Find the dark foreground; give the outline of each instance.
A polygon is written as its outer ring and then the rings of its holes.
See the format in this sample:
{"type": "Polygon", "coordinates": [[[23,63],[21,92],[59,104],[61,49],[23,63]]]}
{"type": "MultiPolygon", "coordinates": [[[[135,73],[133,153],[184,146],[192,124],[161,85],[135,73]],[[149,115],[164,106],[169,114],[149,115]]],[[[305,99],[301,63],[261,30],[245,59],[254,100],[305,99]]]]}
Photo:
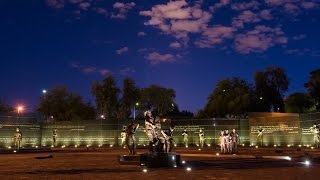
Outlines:
{"type": "MultiPolygon", "coordinates": [[[[179,148],[175,150],[182,155],[182,160],[186,161],[184,167],[147,169],[141,166],[129,165],[119,165],[117,155],[126,153],[125,149],[118,148],[96,149],[92,149],[86,150],[85,148],[79,149],[74,148],[61,150],[57,150],[50,152],[34,153],[0,154],[0,179],[85,179],[141,179],[145,180],[162,179],[198,179],[252,179],[256,180],[265,179],[318,179],[320,171],[320,150],[303,149],[297,152],[297,148],[289,148],[277,149],[282,151],[275,152],[275,148],[254,149],[256,148],[241,148],[239,155],[216,155],[217,150],[211,147],[200,151],[196,148],[179,148]],[[310,160],[310,165],[305,165],[305,160],[310,160]],[[52,154],[52,158],[42,158],[52,154]],[[187,171],[188,166],[191,170],[187,171]]],[[[142,153],[146,150],[140,149],[137,153],[142,153]]]]}

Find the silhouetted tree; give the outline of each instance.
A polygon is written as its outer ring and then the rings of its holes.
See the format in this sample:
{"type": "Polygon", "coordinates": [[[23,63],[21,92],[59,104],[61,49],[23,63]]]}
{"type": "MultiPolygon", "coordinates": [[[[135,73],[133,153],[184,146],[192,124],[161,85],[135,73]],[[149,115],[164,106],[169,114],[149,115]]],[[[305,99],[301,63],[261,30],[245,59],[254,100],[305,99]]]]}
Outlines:
{"type": "Polygon", "coordinates": [[[199,111],[198,116],[202,118],[213,117],[224,117],[229,114],[230,115],[241,115],[247,112],[249,107],[250,99],[250,87],[247,82],[237,77],[229,78],[219,81],[216,86],[213,92],[209,95],[207,104],[203,110],[199,111]]]}
{"type": "Polygon", "coordinates": [[[311,72],[310,73],[309,79],[307,83],[304,85],[308,92],[310,96],[314,98],[316,104],[316,108],[318,112],[320,109],[320,69],[318,69],[311,72]]]}
{"type": "Polygon", "coordinates": [[[159,115],[163,115],[168,111],[173,108],[174,104],[175,95],[175,91],[172,89],[165,88],[157,85],[152,85],[150,86],[141,90],[141,95],[140,104],[142,109],[149,109],[153,110],[159,115]]]}
{"type": "Polygon", "coordinates": [[[271,111],[272,108],[274,112],[275,111],[284,112],[284,105],[283,96],[284,92],[288,89],[289,83],[289,81],[285,72],[282,68],[276,67],[268,67],[262,72],[256,72],[254,79],[255,79],[255,87],[254,98],[253,103],[256,108],[255,111],[259,111],[266,112],[271,111]]]}
{"type": "Polygon", "coordinates": [[[13,108],[2,98],[0,98],[0,113],[8,113],[13,112],[13,108]]]}
{"type": "Polygon", "coordinates": [[[95,110],[93,106],[89,103],[83,102],[83,101],[82,97],[77,94],[67,91],[69,90],[65,87],[61,86],[62,87],[56,87],[48,91],[46,95],[41,98],[41,101],[38,110],[44,114],[47,118],[51,116],[53,116],[55,120],[60,121],[84,120],[96,118],[95,117],[95,110]]]}
{"type": "Polygon", "coordinates": [[[311,108],[315,106],[315,103],[311,96],[307,95],[309,94],[301,93],[294,93],[290,95],[285,99],[285,104],[286,112],[295,113],[307,113],[311,111],[311,108]]]}
{"type": "Polygon", "coordinates": [[[100,83],[97,81],[94,82],[92,86],[92,93],[95,98],[98,113],[102,113],[100,114],[103,115],[108,119],[116,119],[117,117],[119,105],[119,101],[118,97],[120,92],[120,89],[116,87],[116,84],[113,77],[110,75],[100,83]]]}
{"type": "Polygon", "coordinates": [[[129,116],[131,115],[131,111],[135,105],[136,107],[136,103],[139,103],[139,90],[136,86],[134,80],[130,78],[125,78],[123,81],[123,90],[122,97],[120,101],[119,117],[122,119],[129,118],[129,116]]]}

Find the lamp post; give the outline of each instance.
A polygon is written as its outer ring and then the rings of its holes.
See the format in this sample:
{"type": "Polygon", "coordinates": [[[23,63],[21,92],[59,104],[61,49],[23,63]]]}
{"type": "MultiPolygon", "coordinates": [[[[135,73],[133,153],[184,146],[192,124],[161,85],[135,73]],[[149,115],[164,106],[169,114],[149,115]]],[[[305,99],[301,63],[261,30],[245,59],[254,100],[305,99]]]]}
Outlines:
{"type": "Polygon", "coordinates": [[[134,121],[136,118],[136,112],[135,114],[136,108],[134,107],[139,106],[139,104],[137,101],[134,106],[133,115],[134,113],[134,121]]]}

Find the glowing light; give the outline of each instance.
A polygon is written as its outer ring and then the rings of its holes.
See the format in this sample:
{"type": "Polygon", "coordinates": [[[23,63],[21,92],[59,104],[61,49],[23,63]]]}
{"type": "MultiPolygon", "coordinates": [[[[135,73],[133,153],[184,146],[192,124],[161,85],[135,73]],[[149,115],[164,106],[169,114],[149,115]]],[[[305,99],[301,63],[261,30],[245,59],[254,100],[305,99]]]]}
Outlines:
{"type": "Polygon", "coordinates": [[[145,173],[147,172],[147,169],[145,169],[141,170],[145,173]]]}
{"type": "Polygon", "coordinates": [[[217,153],[215,154],[218,156],[221,154],[217,153]]]}
{"type": "Polygon", "coordinates": [[[237,154],[232,154],[235,155],[237,154]]]}
{"type": "Polygon", "coordinates": [[[174,146],[177,147],[176,143],[174,146]]]}
{"type": "Polygon", "coordinates": [[[100,116],[102,120],[103,119],[106,117],[103,115],[100,116]]]}
{"type": "Polygon", "coordinates": [[[307,166],[309,166],[310,165],[310,161],[308,160],[307,160],[303,163],[307,166]]]}
{"type": "Polygon", "coordinates": [[[24,110],[24,106],[20,105],[18,105],[17,108],[17,112],[20,113],[24,110]]]}
{"type": "Polygon", "coordinates": [[[255,146],[255,148],[258,148],[258,146],[255,146]]]}
{"type": "Polygon", "coordinates": [[[298,146],[301,147],[301,145],[298,146]]]}
{"type": "Polygon", "coordinates": [[[242,144],[243,148],[245,145],[246,144],[242,144]]]}
{"type": "Polygon", "coordinates": [[[38,148],[38,146],[35,146],[35,148],[38,148]]]}
{"type": "Polygon", "coordinates": [[[199,147],[199,144],[196,144],[197,147],[199,147]]]}
{"type": "Polygon", "coordinates": [[[187,171],[191,171],[192,170],[191,167],[187,167],[186,169],[187,171]]]}
{"type": "Polygon", "coordinates": [[[283,158],[290,161],[293,159],[291,157],[287,156],[283,158]]]}
{"type": "Polygon", "coordinates": [[[43,89],[42,92],[44,94],[48,93],[47,92],[47,90],[43,89]]]}
{"type": "Polygon", "coordinates": [[[52,148],[55,146],[51,145],[52,148]]]}
{"type": "Polygon", "coordinates": [[[210,145],[212,144],[207,144],[208,147],[212,146],[210,145]]]}
{"type": "Polygon", "coordinates": [[[174,165],[175,169],[177,166],[178,165],[174,165]]]}
{"type": "Polygon", "coordinates": [[[291,145],[287,145],[287,147],[291,147],[291,145]]]}
{"type": "Polygon", "coordinates": [[[110,146],[111,147],[113,147],[112,143],[110,146]]]}
{"type": "Polygon", "coordinates": [[[176,157],[172,156],[172,160],[175,160],[175,158],[176,157]]]}
{"type": "Polygon", "coordinates": [[[277,145],[274,145],[274,147],[277,147],[277,145]]]}
{"type": "Polygon", "coordinates": [[[183,161],[182,160],[182,164],[185,164],[187,162],[183,161]]]}
{"type": "Polygon", "coordinates": [[[314,149],[314,147],[311,147],[311,149],[314,149]]]}
{"type": "Polygon", "coordinates": [[[198,150],[201,151],[200,147],[198,150]]]}
{"type": "Polygon", "coordinates": [[[14,150],[13,152],[16,153],[18,151],[14,150]]]}
{"type": "Polygon", "coordinates": [[[308,145],[305,147],[309,147],[309,145],[308,145]]]}
{"type": "Polygon", "coordinates": [[[75,145],[74,147],[77,148],[79,146],[75,145]]]}
{"type": "Polygon", "coordinates": [[[8,149],[11,149],[11,146],[8,146],[8,149]]]}
{"type": "Polygon", "coordinates": [[[101,145],[98,145],[98,147],[101,147],[101,145]]]}
{"type": "Polygon", "coordinates": [[[184,147],[188,148],[188,146],[186,146],[184,147]]]}
{"type": "Polygon", "coordinates": [[[87,148],[91,146],[89,145],[86,146],[87,148]]]}

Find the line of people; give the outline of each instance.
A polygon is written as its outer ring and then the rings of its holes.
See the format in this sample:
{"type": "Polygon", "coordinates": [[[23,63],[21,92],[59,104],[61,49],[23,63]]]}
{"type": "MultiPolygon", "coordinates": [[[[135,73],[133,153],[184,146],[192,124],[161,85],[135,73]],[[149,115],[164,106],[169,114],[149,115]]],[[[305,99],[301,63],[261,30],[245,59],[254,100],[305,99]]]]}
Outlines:
{"type": "Polygon", "coordinates": [[[229,134],[229,130],[225,130],[220,132],[220,137],[219,137],[221,152],[223,154],[234,154],[238,153],[238,150],[239,136],[235,129],[233,129],[229,134]]]}

